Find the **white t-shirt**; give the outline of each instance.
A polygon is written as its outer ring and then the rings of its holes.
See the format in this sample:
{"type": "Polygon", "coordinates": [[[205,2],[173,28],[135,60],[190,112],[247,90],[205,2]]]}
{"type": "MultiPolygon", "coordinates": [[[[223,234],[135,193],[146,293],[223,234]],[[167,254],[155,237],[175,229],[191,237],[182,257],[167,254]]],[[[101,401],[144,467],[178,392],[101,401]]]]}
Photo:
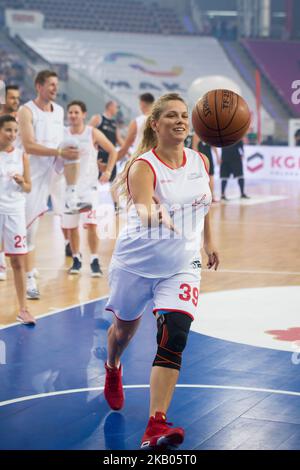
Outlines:
{"type": "Polygon", "coordinates": [[[13,178],[15,174],[23,175],[24,171],[23,158],[24,151],[18,148],[14,148],[11,152],[0,152],[0,214],[18,214],[25,210],[25,194],[20,185],[15,182],[13,178]]]}
{"type": "Polygon", "coordinates": [[[78,142],[80,158],[80,169],[78,181],[77,183],[78,187],[78,194],[84,194],[88,191],[93,187],[97,188],[98,176],[97,155],[97,151],[94,145],[93,138],[93,128],[90,126],[85,126],[84,131],[80,134],[75,134],[71,133],[70,127],[65,127],[64,134],[64,139],[69,141],[72,137],[78,142]]]}
{"type": "Polygon", "coordinates": [[[119,234],[114,253],[112,262],[123,269],[147,277],[168,277],[180,272],[193,270],[193,264],[200,262],[201,239],[204,226],[204,218],[208,211],[212,198],[209,183],[209,178],[202,155],[185,147],[183,164],[179,169],[173,169],[161,161],[153,149],[139,157],[136,161],[143,160],[151,167],[154,175],[154,197],[166,207],[179,234],[171,231],[163,225],[149,229],[141,224],[138,214],[134,205],[129,208],[128,223],[119,234]]]}
{"type": "Polygon", "coordinates": [[[133,145],[132,143],[131,152],[132,154],[137,151],[138,148],[141,141],[142,141],[145,124],[148,116],[147,116],[143,114],[139,116],[135,119],[135,120],[137,128],[137,131],[135,139],[133,145]]]}

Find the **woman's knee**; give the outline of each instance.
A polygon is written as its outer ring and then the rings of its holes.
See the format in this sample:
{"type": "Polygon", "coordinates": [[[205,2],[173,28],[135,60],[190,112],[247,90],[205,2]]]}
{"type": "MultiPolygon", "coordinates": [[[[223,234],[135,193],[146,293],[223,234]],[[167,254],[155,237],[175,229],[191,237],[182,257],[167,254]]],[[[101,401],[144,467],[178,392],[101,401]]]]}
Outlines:
{"type": "Polygon", "coordinates": [[[20,256],[11,256],[10,258],[10,262],[13,270],[19,271],[23,269],[23,261],[20,256]]]}

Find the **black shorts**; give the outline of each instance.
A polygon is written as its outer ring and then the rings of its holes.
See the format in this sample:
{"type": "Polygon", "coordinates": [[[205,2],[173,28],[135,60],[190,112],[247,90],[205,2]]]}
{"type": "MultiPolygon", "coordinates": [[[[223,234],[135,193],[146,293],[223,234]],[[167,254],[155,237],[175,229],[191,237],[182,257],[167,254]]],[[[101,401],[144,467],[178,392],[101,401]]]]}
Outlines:
{"type": "Polygon", "coordinates": [[[227,160],[221,162],[220,173],[220,178],[225,178],[223,179],[229,178],[231,174],[236,178],[243,177],[243,167],[242,160],[240,159],[231,159],[229,160],[225,159],[227,160]]]}
{"type": "MultiPolygon", "coordinates": [[[[98,155],[97,159],[102,161],[103,163],[107,163],[108,161],[109,155],[106,153],[100,150],[98,153],[98,155]]],[[[115,178],[117,173],[116,166],[114,166],[109,182],[113,182],[115,178]]],[[[99,170],[99,178],[100,178],[102,174],[99,170]]]]}

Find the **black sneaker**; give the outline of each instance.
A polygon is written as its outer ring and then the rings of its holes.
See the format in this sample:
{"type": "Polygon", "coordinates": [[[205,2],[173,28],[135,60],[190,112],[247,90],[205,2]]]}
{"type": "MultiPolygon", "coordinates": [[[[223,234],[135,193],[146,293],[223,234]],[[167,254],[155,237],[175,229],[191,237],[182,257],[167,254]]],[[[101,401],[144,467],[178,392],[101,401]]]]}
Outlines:
{"type": "Polygon", "coordinates": [[[250,197],[245,194],[242,194],[241,197],[241,199],[250,199],[250,197]]]}
{"type": "Polygon", "coordinates": [[[72,253],[70,244],[69,241],[65,247],[65,256],[68,257],[72,257],[72,253]]]}
{"type": "Polygon", "coordinates": [[[69,274],[73,274],[75,275],[79,274],[82,266],[82,262],[80,261],[78,257],[74,257],[73,260],[73,264],[69,270],[69,274]]]}
{"type": "Polygon", "coordinates": [[[102,277],[103,275],[103,273],[100,266],[99,261],[98,259],[94,259],[90,266],[91,266],[91,277],[102,277]]]}

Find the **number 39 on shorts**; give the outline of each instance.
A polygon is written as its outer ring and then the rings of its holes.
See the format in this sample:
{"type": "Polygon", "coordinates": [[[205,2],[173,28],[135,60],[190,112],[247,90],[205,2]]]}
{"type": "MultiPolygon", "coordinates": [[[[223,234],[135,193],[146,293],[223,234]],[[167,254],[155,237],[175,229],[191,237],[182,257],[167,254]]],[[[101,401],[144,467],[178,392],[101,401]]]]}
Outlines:
{"type": "Polygon", "coordinates": [[[186,301],[187,302],[192,301],[192,302],[196,307],[198,303],[199,291],[200,290],[196,287],[192,287],[190,284],[184,283],[180,285],[180,289],[181,293],[179,295],[180,300],[186,301]]]}

